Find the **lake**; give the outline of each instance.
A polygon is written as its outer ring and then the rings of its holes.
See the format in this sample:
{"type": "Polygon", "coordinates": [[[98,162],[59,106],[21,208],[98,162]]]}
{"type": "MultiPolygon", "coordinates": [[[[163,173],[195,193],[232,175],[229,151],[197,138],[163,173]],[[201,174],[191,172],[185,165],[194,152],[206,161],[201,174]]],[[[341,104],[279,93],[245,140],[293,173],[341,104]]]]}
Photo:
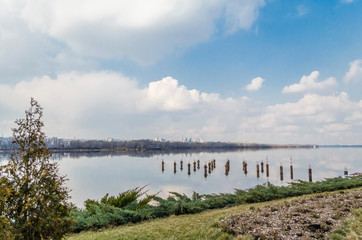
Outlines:
{"type": "MultiPolygon", "coordinates": [[[[318,148],[314,149],[280,149],[249,151],[182,153],[134,153],[130,155],[109,152],[93,153],[54,153],[54,161],[59,163],[60,173],[67,176],[69,180],[66,184],[71,190],[72,202],[81,208],[85,199],[99,199],[107,193],[114,195],[129,189],[147,185],[146,188],[150,194],[159,192],[159,196],[164,197],[171,191],[192,195],[193,191],[200,193],[230,193],[237,189],[245,189],[269,182],[276,185],[284,185],[292,181],[290,167],[292,158],[293,174],[293,179],[309,180],[308,170],[311,166],[313,182],[327,178],[342,176],[346,167],[349,173],[362,172],[362,148],[318,148]],[[210,173],[208,163],[215,159],[215,169],[211,165],[210,173]],[[247,162],[247,175],[243,170],[243,161],[247,162]],[[225,165],[229,159],[229,171],[226,172],[225,165]],[[266,166],[267,162],[269,166],[269,177],[267,177],[266,166]],[[283,170],[283,178],[281,181],[280,170],[281,165],[283,170]],[[205,177],[205,163],[207,167],[207,176],[205,177]],[[197,159],[200,163],[200,169],[197,168],[197,159]],[[181,159],[183,163],[183,170],[181,170],[181,159]],[[188,172],[188,163],[190,163],[190,172],[188,172]],[[259,175],[256,169],[259,168],[259,175]]],[[[5,163],[8,155],[2,154],[0,163],[5,163]]]]}

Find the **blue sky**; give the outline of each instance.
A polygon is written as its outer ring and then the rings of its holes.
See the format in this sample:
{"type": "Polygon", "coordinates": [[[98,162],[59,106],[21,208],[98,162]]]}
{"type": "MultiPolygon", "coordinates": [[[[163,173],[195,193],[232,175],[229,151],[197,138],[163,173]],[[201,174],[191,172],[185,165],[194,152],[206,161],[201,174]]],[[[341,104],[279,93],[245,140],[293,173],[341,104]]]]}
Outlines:
{"type": "Polygon", "coordinates": [[[361,144],[362,108],[362,19],[362,0],[315,1],[271,0],[160,0],[148,1],[144,0],[126,1],[57,0],[46,2],[39,0],[0,1],[0,133],[6,136],[10,135],[14,120],[22,116],[31,96],[37,99],[44,108],[45,130],[48,136],[87,138],[103,138],[110,137],[128,139],[163,137],[169,139],[179,139],[183,137],[202,138],[207,141],[232,141],[282,143],[361,144]]]}

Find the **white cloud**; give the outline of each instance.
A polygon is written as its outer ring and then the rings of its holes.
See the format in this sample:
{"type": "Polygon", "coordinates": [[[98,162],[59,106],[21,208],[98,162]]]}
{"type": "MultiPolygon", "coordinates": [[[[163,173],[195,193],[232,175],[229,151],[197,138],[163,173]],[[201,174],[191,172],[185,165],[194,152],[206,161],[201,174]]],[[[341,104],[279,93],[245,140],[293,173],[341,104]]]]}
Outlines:
{"type": "Polygon", "coordinates": [[[352,119],[358,120],[359,114],[355,114],[362,112],[358,102],[351,101],[347,93],[341,92],[340,94],[329,96],[322,96],[315,94],[306,94],[303,98],[296,102],[287,103],[268,106],[260,117],[252,120],[256,125],[264,126],[266,132],[273,132],[277,136],[283,135],[283,133],[287,133],[289,139],[294,139],[294,142],[303,140],[310,143],[321,143],[319,142],[332,143],[338,141],[341,136],[351,142],[356,142],[360,141],[357,132],[361,130],[361,126],[356,122],[352,122],[352,119]]]}
{"type": "MultiPolygon", "coordinates": [[[[96,72],[85,74],[74,72],[69,72],[53,78],[46,76],[39,78],[35,78],[31,81],[22,81],[14,86],[8,85],[0,85],[0,107],[17,113],[17,119],[27,106],[30,97],[36,98],[45,109],[45,120],[48,134],[52,136],[101,137],[107,137],[107,134],[114,137],[147,137],[151,138],[162,135],[173,136],[184,136],[189,133],[196,137],[211,136],[221,123],[225,126],[225,132],[233,132],[234,125],[232,124],[246,108],[245,104],[248,100],[247,98],[235,99],[220,99],[218,94],[200,92],[194,89],[190,90],[171,77],[167,77],[159,81],[151,82],[147,88],[141,89],[135,81],[115,72],[96,72]],[[237,114],[228,116],[230,111],[237,114]]],[[[2,125],[0,132],[9,133],[10,129],[4,129],[6,125],[2,125]]],[[[218,131],[220,137],[224,131],[218,131]]],[[[7,121],[5,113],[2,118],[7,121]]]]}
{"type": "Polygon", "coordinates": [[[18,1],[17,9],[21,19],[27,23],[32,31],[39,31],[67,45],[73,51],[83,56],[91,56],[99,58],[115,58],[120,59],[125,57],[144,64],[152,63],[171,53],[208,40],[216,32],[216,21],[225,21],[225,26],[221,31],[233,33],[241,29],[248,30],[258,16],[259,9],[265,5],[264,0],[246,0],[242,1],[234,0],[230,1],[224,0],[159,0],[153,1],[141,0],[129,1],[107,0],[103,1],[85,0],[74,1],[68,0],[56,0],[45,2],[41,0],[31,0],[27,1],[18,1]]]}
{"type": "Polygon", "coordinates": [[[164,110],[180,110],[187,109],[191,107],[199,102],[201,97],[199,91],[195,90],[189,90],[183,85],[179,86],[177,80],[170,77],[166,77],[159,81],[149,83],[149,87],[143,91],[146,97],[142,100],[142,104],[141,108],[146,109],[152,108],[156,108],[164,110]]]}
{"type": "MultiPolygon", "coordinates": [[[[278,114],[282,116],[283,119],[286,115],[289,117],[302,117],[304,122],[308,118],[312,116],[324,116],[325,121],[320,121],[324,118],[319,118],[318,122],[328,122],[331,120],[329,114],[333,115],[351,111],[353,109],[358,108],[358,103],[354,103],[350,101],[347,93],[343,92],[335,96],[322,96],[315,94],[307,94],[301,99],[295,103],[291,103],[277,104],[273,106],[269,106],[267,109],[268,112],[273,112],[278,114]]],[[[290,119],[286,118],[284,119],[288,121],[294,121],[290,119]]]]}
{"type": "Polygon", "coordinates": [[[259,90],[262,86],[262,84],[265,80],[263,78],[259,77],[252,79],[251,83],[246,86],[246,90],[251,91],[255,91],[259,90]]]}
{"type": "Polygon", "coordinates": [[[71,69],[88,70],[96,66],[95,62],[87,59],[83,59],[75,54],[60,41],[46,34],[29,29],[27,22],[20,18],[19,9],[22,9],[23,5],[22,1],[0,1],[0,74],[2,83],[18,82],[22,80],[29,80],[36,76],[47,74],[53,74],[58,71],[68,71],[71,69]]]}
{"type": "Polygon", "coordinates": [[[241,29],[249,29],[254,21],[256,20],[259,14],[259,8],[263,7],[265,4],[264,0],[246,0],[242,1],[236,0],[228,0],[226,6],[226,27],[228,32],[233,33],[241,29]]]}
{"type": "Polygon", "coordinates": [[[357,59],[352,62],[349,63],[350,67],[349,71],[346,73],[343,80],[347,83],[354,81],[362,81],[362,61],[361,59],[357,59]]]}
{"type": "Polygon", "coordinates": [[[284,93],[288,93],[305,92],[313,90],[319,90],[323,89],[337,85],[337,82],[335,78],[331,77],[326,79],[326,80],[318,82],[319,72],[320,71],[314,71],[308,76],[304,75],[301,79],[299,84],[295,84],[287,86],[284,87],[282,91],[284,93]]]}
{"type": "Polygon", "coordinates": [[[0,126],[0,133],[11,135],[9,123],[22,116],[31,96],[37,99],[44,108],[45,130],[48,136],[88,138],[104,138],[108,137],[125,138],[153,138],[157,136],[175,139],[183,136],[198,137],[212,141],[236,141],[282,143],[339,143],[341,138],[347,143],[359,143],[362,129],[362,101],[356,102],[350,100],[348,94],[344,92],[328,96],[323,96],[316,94],[306,94],[299,101],[272,105],[264,107],[259,103],[246,97],[234,98],[221,98],[218,93],[207,93],[194,89],[189,89],[177,80],[171,77],[166,77],[158,81],[150,82],[146,88],[141,88],[136,80],[131,79],[118,73],[101,71],[89,73],[69,72],[53,77],[46,76],[28,81],[23,81],[15,85],[0,85],[0,108],[2,115],[0,126]]]}

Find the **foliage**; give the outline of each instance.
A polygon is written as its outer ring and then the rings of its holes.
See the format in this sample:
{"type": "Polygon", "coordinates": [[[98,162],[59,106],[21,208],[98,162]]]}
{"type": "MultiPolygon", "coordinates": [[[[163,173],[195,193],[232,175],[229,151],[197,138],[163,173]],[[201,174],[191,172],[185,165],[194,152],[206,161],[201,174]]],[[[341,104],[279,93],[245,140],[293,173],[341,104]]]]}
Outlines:
{"type": "Polygon", "coordinates": [[[67,201],[69,198],[69,190],[62,185],[66,180],[64,176],[60,176],[58,172],[58,166],[54,163],[50,162],[51,153],[46,146],[44,140],[46,135],[42,132],[43,122],[41,121],[42,113],[42,109],[38,103],[32,97],[29,110],[25,111],[25,118],[16,120],[17,128],[12,129],[13,133],[14,143],[17,147],[12,154],[8,163],[4,166],[0,166],[1,186],[2,192],[1,216],[8,226],[14,239],[61,239],[64,234],[68,232],[72,223],[70,216],[72,206],[67,201]]]}
{"type": "Polygon", "coordinates": [[[101,228],[110,225],[118,225],[126,223],[165,217],[172,215],[177,215],[197,213],[210,209],[215,209],[249,203],[256,203],[313,193],[353,188],[362,186],[362,176],[346,178],[336,178],[326,179],[320,182],[310,182],[300,181],[294,182],[287,186],[276,186],[269,183],[245,190],[235,190],[235,194],[213,194],[201,195],[194,192],[191,197],[175,192],[171,192],[169,197],[165,199],[152,195],[153,200],[158,204],[146,205],[142,208],[137,208],[137,201],[128,201],[129,205],[125,205],[119,204],[131,197],[127,195],[134,195],[134,190],[142,192],[143,188],[137,188],[121,194],[117,197],[109,197],[107,194],[100,202],[93,200],[88,200],[85,202],[86,210],[75,210],[76,219],[73,231],[78,232],[84,230],[101,228]],[[116,206],[122,206],[121,208],[116,206]]]}
{"type": "MultiPolygon", "coordinates": [[[[268,202],[248,204],[244,204],[232,207],[224,208],[201,212],[201,213],[176,216],[171,216],[166,218],[156,219],[152,221],[147,221],[137,224],[126,224],[121,226],[104,229],[97,231],[85,231],[81,233],[73,234],[66,238],[68,240],[80,240],[97,239],[102,240],[125,239],[131,240],[136,239],[158,240],[159,239],[206,239],[215,240],[222,237],[226,237],[222,228],[219,223],[221,219],[223,219],[227,216],[237,213],[245,212],[249,211],[251,206],[255,208],[257,213],[261,209],[272,205],[276,206],[287,203],[291,204],[301,199],[305,199],[305,196],[288,199],[275,200],[268,202]]],[[[233,236],[234,239],[243,240],[249,240],[254,239],[254,237],[248,236],[233,236]]],[[[361,191],[361,188],[355,190],[361,191]]],[[[351,192],[355,192],[354,188],[351,192]]],[[[329,193],[323,195],[329,195],[329,193]]]]}
{"type": "Polygon", "coordinates": [[[138,222],[144,219],[140,211],[147,206],[149,202],[155,198],[157,194],[147,195],[147,191],[144,191],[145,186],[131,189],[119,194],[118,196],[110,196],[107,194],[99,201],[89,199],[84,202],[85,206],[85,210],[74,211],[76,222],[73,226],[73,231],[77,232],[82,230],[100,228],[110,225],[119,225],[131,222],[138,222]],[[144,194],[146,197],[139,200],[144,194]]]}
{"type": "Polygon", "coordinates": [[[143,191],[145,187],[146,186],[142,187],[137,187],[133,189],[131,189],[119,194],[118,196],[111,196],[107,193],[100,201],[92,200],[89,199],[85,201],[85,206],[87,210],[91,208],[92,208],[93,205],[99,205],[97,206],[103,205],[112,206],[118,208],[122,208],[131,210],[135,210],[144,208],[157,194],[151,195],[147,195],[147,191],[143,191]],[[138,200],[142,195],[146,195],[147,196],[146,197],[140,200],[138,200]]]}
{"type": "Polygon", "coordinates": [[[10,237],[10,224],[9,219],[6,218],[5,215],[6,201],[8,197],[10,189],[9,186],[7,179],[3,177],[1,177],[0,180],[0,187],[1,185],[0,192],[0,239],[5,239],[10,237]]]}

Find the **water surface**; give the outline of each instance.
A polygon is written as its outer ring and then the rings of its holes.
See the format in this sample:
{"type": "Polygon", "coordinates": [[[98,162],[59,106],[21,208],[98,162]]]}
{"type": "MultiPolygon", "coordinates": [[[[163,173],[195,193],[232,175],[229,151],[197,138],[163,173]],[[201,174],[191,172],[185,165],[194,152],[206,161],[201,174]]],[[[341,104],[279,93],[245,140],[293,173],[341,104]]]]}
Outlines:
{"type": "MultiPolygon", "coordinates": [[[[202,194],[211,193],[230,193],[237,189],[245,189],[268,182],[278,185],[283,185],[292,181],[290,169],[291,159],[293,167],[293,178],[308,181],[308,169],[311,165],[313,182],[327,178],[341,176],[346,167],[349,173],[362,172],[362,148],[318,148],[316,149],[284,149],[249,151],[206,153],[145,154],[119,155],[112,153],[84,153],[80,154],[58,153],[54,155],[54,160],[59,163],[60,173],[67,176],[69,180],[66,184],[71,190],[72,202],[81,207],[85,199],[99,199],[107,193],[114,195],[129,189],[146,185],[150,193],[158,193],[162,197],[166,197],[171,190],[190,196],[194,191],[202,194]],[[216,168],[210,172],[205,179],[204,165],[215,159],[216,168]],[[193,170],[193,162],[200,159],[200,169],[193,170]],[[245,159],[248,165],[248,173],[244,174],[242,163],[245,159]],[[228,159],[230,163],[229,172],[225,175],[225,165],[228,159]],[[269,165],[269,177],[266,176],[266,165],[267,161],[269,165]],[[280,177],[280,166],[283,166],[283,181],[280,177]],[[181,159],[183,163],[183,171],[179,168],[181,159]],[[264,172],[261,172],[261,165],[262,161],[264,165],[264,172]],[[257,164],[259,164],[259,179],[257,175],[257,164]],[[188,163],[190,163],[190,176],[188,172],[188,163]],[[162,160],[165,164],[162,172],[162,160]],[[174,167],[176,161],[176,174],[174,167]]],[[[0,155],[3,163],[9,155],[0,155]]]]}

